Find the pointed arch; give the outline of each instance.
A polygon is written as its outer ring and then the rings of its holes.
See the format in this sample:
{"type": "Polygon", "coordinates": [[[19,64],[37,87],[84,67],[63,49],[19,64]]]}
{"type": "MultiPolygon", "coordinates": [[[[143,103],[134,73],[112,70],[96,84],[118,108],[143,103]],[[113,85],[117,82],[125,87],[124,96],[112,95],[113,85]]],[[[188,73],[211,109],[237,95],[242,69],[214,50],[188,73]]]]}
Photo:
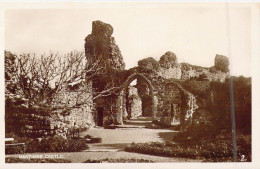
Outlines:
{"type": "Polygon", "coordinates": [[[152,116],[153,120],[155,119],[157,110],[157,104],[156,106],[155,101],[154,88],[150,80],[142,74],[138,73],[134,73],[130,75],[123,84],[122,87],[122,92],[124,93],[127,89],[131,82],[138,78],[142,79],[147,85],[149,89],[149,94],[152,98],[152,116]]]}

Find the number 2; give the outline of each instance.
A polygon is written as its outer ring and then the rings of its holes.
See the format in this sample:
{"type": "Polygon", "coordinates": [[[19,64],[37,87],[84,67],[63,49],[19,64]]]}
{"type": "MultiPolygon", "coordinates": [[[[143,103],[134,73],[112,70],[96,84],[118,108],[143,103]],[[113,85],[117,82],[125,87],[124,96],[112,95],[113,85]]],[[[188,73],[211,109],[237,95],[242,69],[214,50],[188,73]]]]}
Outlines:
{"type": "Polygon", "coordinates": [[[245,159],[245,155],[241,155],[241,161],[246,161],[248,159],[245,159]]]}

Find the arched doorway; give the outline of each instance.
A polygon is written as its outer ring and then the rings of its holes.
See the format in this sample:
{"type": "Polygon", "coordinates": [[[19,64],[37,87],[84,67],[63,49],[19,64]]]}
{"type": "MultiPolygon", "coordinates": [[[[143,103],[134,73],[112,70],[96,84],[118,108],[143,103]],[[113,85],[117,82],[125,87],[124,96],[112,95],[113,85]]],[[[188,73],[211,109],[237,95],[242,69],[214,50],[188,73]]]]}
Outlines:
{"type": "MultiPolygon", "coordinates": [[[[122,87],[121,97],[125,97],[126,94],[129,86],[131,83],[132,82],[137,79],[138,80],[139,78],[139,80],[141,79],[147,86],[149,90],[149,95],[151,99],[150,101],[151,105],[151,110],[150,108],[152,119],[154,120],[156,116],[157,106],[155,103],[154,89],[152,84],[148,78],[146,78],[143,74],[137,73],[133,73],[135,74],[130,75],[125,82],[122,87]]],[[[124,114],[124,111],[120,112],[122,113],[122,117],[124,117],[123,112],[124,114]]]]}

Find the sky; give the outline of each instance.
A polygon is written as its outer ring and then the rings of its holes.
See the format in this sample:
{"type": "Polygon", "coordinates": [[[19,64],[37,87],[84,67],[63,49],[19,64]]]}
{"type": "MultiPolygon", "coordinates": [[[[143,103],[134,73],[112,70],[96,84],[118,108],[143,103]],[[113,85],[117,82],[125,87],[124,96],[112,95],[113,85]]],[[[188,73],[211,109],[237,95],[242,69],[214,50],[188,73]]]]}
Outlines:
{"type": "Polygon", "coordinates": [[[110,7],[100,7],[70,8],[48,9],[8,9],[5,13],[5,49],[17,54],[32,52],[38,54],[47,53],[51,51],[65,53],[73,50],[84,51],[84,40],[87,35],[91,33],[92,27],[92,21],[99,20],[112,25],[114,29],[113,35],[122,53],[127,69],[137,65],[138,60],[148,57],[153,57],[158,60],[166,51],[171,51],[175,53],[179,62],[185,62],[196,65],[207,67],[213,66],[216,54],[220,54],[229,57],[231,63],[230,68],[232,75],[236,75],[251,76],[251,15],[250,8],[246,7],[232,7],[226,8],[225,4],[207,7],[198,5],[195,7],[176,6],[173,2],[172,4],[159,6],[139,5],[122,5],[118,4],[110,7]]]}

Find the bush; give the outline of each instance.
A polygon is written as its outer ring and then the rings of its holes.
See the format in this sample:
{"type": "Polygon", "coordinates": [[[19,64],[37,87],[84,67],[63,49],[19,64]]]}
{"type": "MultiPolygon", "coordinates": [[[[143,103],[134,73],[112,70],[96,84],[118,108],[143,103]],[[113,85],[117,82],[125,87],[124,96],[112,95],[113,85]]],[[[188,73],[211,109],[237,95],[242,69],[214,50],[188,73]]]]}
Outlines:
{"type": "MultiPolygon", "coordinates": [[[[233,156],[233,152],[232,135],[231,133],[227,134],[221,134],[214,138],[202,138],[199,140],[187,139],[179,143],[167,142],[163,143],[159,142],[145,143],[133,143],[125,148],[125,151],[141,153],[162,156],[174,157],[187,158],[203,158],[207,161],[232,161],[233,156]]],[[[239,134],[237,137],[237,148],[238,158],[242,158],[243,154],[247,160],[247,162],[251,161],[251,136],[247,136],[239,134]]],[[[240,161],[240,159],[237,160],[240,161]]]]}
{"type": "Polygon", "coordinates": [[[153,71],[157,70],[159,66],[159,62],[154,59],[155,58],[149,57],[138,61],[138,66],[144,68],[144,69],[153,70],[153,71]]]}
{"type": "MultiPolygon", "coordinates": [[[[23,138],[19,140],[25,143],[25,151],[26,153],[43,152],[75,152],[85,150],[89,148],[85,139],[75,139],[71,138],[67,139],[60,136],[56,136],[52,137],[39,139],[33,139],[23,138]]],[[[8,149],[6,150],[6,154],[18,154],[22,152],[22,149],[18,147],[14,147],[16,148],[8,149]]]]}
{"type": "Polygon", "coordinates": [[[40,151],[40,152],[43,150],[40,150],[41,146],[40,141],[37,139],[31,139],[27,141],[25,141],[26,149],[26,153],[31,153],[40,151]]]}
{"type": "Polygon", "coordinates": [[[68,143],[67,151],[70,152],[78,152],[80,151],[89,149],[89,146],[85,143],[87,143],[85,139],[70,139],[68,143]]]}
{"type": "Polygon", "coordinates": [[[8,154],[19,154],[24,153],[24,145],[17,145],[15,146],[5,146],[5,153],[8,154]]]}
{"type": "Polygon", "coordinates": [[[161,66],[167,69],[169,69],[171,67],[177,67],[178,65],[178,63],[176,55],[172,52],[169,51],[167,52],[162,56],[160,58],[159,62],[161,66]]]}
{"type": "Polygon", "coordinates": [[[40,145],[40,151],[43,152],[63,152],[68,151],[69,147],[69,140],[66,139],[60,136],[54,136],[56,137],[45,138],[41,140],[40,145]]]}

